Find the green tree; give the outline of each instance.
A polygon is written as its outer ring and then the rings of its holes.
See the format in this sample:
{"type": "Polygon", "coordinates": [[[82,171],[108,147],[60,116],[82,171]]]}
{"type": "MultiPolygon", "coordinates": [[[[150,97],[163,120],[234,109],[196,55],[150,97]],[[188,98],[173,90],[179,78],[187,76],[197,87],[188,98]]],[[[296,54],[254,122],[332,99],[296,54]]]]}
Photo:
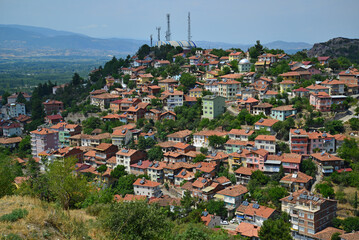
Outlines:
{"type": "Polygon", "coordinates": [[[83,79],[80,77],[78,73],[74,73],[72,80],[72,81],[71,83],[75,86],[80,84],[81,82],[82,84],[83,79]]]}
{"type": "Polygon", "coordinates": [[[303,160],[300,166],[300,171],[308,175],[313,177],[314,178],[316,174],[317,170],[316,164],[310,159],[306,159],[304,160],[303,160]]]}
{"type": "Polygon", "coordinates": [[[28,135],[24,137],[19,144],[18,149],[19,157],[22,158],[26,157],[29,154],[31,154],[31,139],[30,135],[28,135]]]}
{"type": "Polygon", "coordinates": [[[339,147],[337,151],[339,156],[340,157],[346,161],[350,163],[355,163],[359,162],[359,145],[358,141],[352,138],[350,139],[345,138],[344,141],[344,143],[339,147]]]}
{"type": "Polygon", "coordinates": [[[1,198],[6,195],[12,195],[15,189],[15,185],[13,184],[15,177],[15,175],[13,171],[12,166],[10,159],[6,156],[1,156],[0,167],[0,198],[1,198]]]}
{"type": "Polygon", "coordinates": [[[193,88],[195,86],[196,82],[196,77],[192,75],[189,73],[183,73],[180,78],[180,81],[181,85],[185,88],[183,89],[185,93],[187,93],[189,89],[193,88]]]}
{"type": "Polygon", "coordinates": [[[110,172],[111,177],[118,179],[123,176],[127,175],[127,173],[125,169],[126,169],[125,166],[121,165],[117,165],[111,172],[111,174],[110,172]]]}
{"type": "Polygon", "coordinates": [[[83,128],[84,133],[87,134],[91,134],[92,131],[97,128],[100,128],[102,123],[101,119],[97,117],[90,117],[88,118],[82,122],[83,128]]]}
{"type": "Polygon", "coordinates": [[[342,234],[338,232],[334,233],[331,237],[331,240],[341,240],[341,238],[339,236],[342,234]]]}
{"type": "Polygon", "coordinates": [[[260,55],[264,52],[263,47],[260,43],[259,39],[258,41],[257,39],[255,46],[254,46],[250,48],[249,47],[249,52],[251,59],[252,63],[253,62],[257,61],[258,56],[260,55]]]}
{"type": "Polygon", "coordinates": [[[207,211],[211,214],[215,214],[222,217],[226,217],[227,215],[227,210],[225,206],[224,201],[218,200],[220,201],[214,200],[209,200],[206,206],[207,207],[207,211]]]}
{"type": "Polygon", "coordinates": [[[257,170],[253,172],[251,176],[251,181],[252,179],[256,181],[260,184],[262,185],[266,185],[270,179],[268,176],[264,175],[263,171],[257,170]]]}
{"type": "Polygon", "coordinates": [[[290,223],[285,221],[282,219],[272,220],[274,219],[269,219],[265,221],[264,221],[262,226],[259,232],[259,236],[261,240],[274,240],[272,239],[281,240],[288,240],[293,239],[291,235],[290,227],[291,225],[290,223]]]}
{"type": "Polygon", "coordinates": [[[227,142],[227,138],[226,137],[216,136],[218,135],[213,135],[208,137],[209,145],[210,146],[215,148],[219,148],[223,147],[226,142],[227,142]]]}
{"type": "Polygon", "coordinates": [[[8,92],[6,91],[5,91],[2,96],[2,105],[4,105],[8,103],[7,98],[12,95],[8,92]]]}
{"type": "Polygon", "coordinates": [[[351,129],[356,131],[359,130],[359,119],[357,118],[351,118],[349,121],[350,127],[353,128],[351,129]]]}
{"type": "Polygon", "coordinates": [[[49,187],[50,191],[54,194],[56,200],[58,200],[64,209],[68,209],[74,207],[78,204],[82,202],[87,196],[89,192],[89,186],[85,178],[81,175],[76,175],[73,173],[75,169],[76,158],[66,158],[62,161],[55,161],[49,165],[48,177],[49,181],[49,187]]]}
{"type": "Polygon", "coordinates": [[[328,197],[333,198],[335,194],[334,193],[334,189],[327,183],[320,183],[322,184],[317,184],[315,187],[318,192],[320,193],[326,198],[328,197]]]}
{"type": "Polygon", "coordinates": [[[127,202],[112,204],[111,205],[108,211],[104,211],[100,216],[99,220],[103,228],[107,230],[110,238],[115,239],[167,239],[173,226],[159,206],[153,204],[149,205],[143,201],[135,201],[131,202],[127,202]]]}
{"type": "Polygon", "coordinates": [[[103,174],[105,171],[106,173],[107,167],[106,165],[102,165],[100,166],[96,169],[98,173],[99,172],[101,174],[103,174]]]}
{"type": "Polygon", "coordinates": [[[152,148],[148,151],[148,159],[152,161],[160,161],[163,159],[163,155],[162,148],[160,146],[156,146],[152,148]]]}
{"type": "Polygon", "coordinates": [[[331,133],[329,134],[332,134],[343,133],[345,130],[344,126],[342,122],[343,121],[337,120],[332,120],[334,121],[329,121],[324,124],[324,126],[326,130],[327,131],[331,133]]]}
{"type": "Polygon", "coordinates": [[[208,153],[208,148],[201,147],[200,150],[201,153],[205,155],[209,154],[208,153]]]}
{"type": "Polygon", "coordinates": [[[185,209],[187,213],[191,211],[192,205],[193,207],[195,203],[195,199],[191,196],[191,194],[188,190],[184,192],[183,198],[182,196],[180,203],[181,201],[181,206],[185,209]]]}
{"type": "Polygon", "coordinates": [[[25,104],[27,102],[25,98],[22,93],[23,92],[19,92],[18,95],[17,100],[16,98],[16,102],[20,103],[24,103],[25,104]]]}
{"type": "Polygon", "coordinates": [[[143,60],[145,56],[147,56],[150,52],[151,49],[150,48],[147,44],[145,44],[141,46],[137,52],[137,55],[140,60],[143,60]]]}
{"type": "Polygon", "coordinates": [[[119,177],[119,178],[116,185],[114,189],[114,193],[117,194],[124,196],[127,194],[134,194],[133,184],[136,180],[137,178],[135,175],[131,174],[127,175],[126,175],[119,177]]]}
{"type": "Polygon", "coordinates": [[[199,154],[193,159],[193,163],[203,162],[206,158],[207,157],[203,154],[199,154]]]}

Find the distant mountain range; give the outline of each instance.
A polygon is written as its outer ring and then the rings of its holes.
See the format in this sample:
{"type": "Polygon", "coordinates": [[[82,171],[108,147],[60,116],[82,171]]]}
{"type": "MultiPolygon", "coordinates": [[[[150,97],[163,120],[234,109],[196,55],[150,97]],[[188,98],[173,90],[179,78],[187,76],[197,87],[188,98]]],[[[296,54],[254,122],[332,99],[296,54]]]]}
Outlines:
{"type": "MultiPolygon", "coordinates": [[[[59,31],[47,28],[18,25],[8,25],[0,24],[0,58],[11,58],[32,57],[55,56],[105,56],[112,55],[121,56],[135,53],[141,45],[148,44],[148,41],[143,40],[112,38],[106,39],[95,38],[80,34],[64,31],[59,31]]],[[[312,44],[301,42],[293,42],[275,41],[263,45],[269,48],[277,48],[282,49],[288,53],[294,53],[303,49],[310,49],[312,44]]],[[[203,48],[221,48],[226,49],[234,47],[246,50],[254,44],[235,44],[219,42],[200,41],[196,41],[196,45],[203,48]]]]}

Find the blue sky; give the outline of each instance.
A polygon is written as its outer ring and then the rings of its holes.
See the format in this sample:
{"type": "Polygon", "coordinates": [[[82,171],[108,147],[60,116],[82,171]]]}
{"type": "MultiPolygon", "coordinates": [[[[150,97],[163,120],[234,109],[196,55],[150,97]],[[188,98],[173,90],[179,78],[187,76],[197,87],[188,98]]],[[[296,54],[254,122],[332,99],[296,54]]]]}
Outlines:
{"type": "Polygon", "coordinates": [[[156,26],[162,26],[161,39],[164,39],[166,24],[166,14],[171,13],[171,24],[172,40],[187,40],[187,13],[191,11],[192,31],[192,37],[194,41],[203,40],[245,44],[252,43],[259,39],[263,43],[279,40],[297,42],[305,42],[312,43],[326,41],[334,37],[359,38],[359,0],[303,0],[299,1],[287,0],[258,0],[254,1],[246,0],[184,0],[180,1],[172,0],[132,0],[128,1],[118,0],[58,0],[0,0],[0,24],[18,24],[52,28],[58,30],[62,30],[85,34],[93,37],[108,38],[112,37],[140,39],[148,39],[151,33],[157,40],[156,26]]]}

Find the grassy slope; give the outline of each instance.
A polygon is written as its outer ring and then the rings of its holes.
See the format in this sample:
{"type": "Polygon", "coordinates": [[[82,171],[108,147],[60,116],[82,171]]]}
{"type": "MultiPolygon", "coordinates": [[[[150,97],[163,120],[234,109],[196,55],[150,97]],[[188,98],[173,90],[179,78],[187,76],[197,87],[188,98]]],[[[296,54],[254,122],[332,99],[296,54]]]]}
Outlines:
{"type": "Polygon", "coordinates": [[[83,210],[70,210],[69,212],[65,212],[53,205],[43,202],[36,198],[16,196],[8,196],[0,199],[0,216],[10,213],[15,209],[20,208],[28,210],[29,214],[23,219],[21,219],[13,223],[5,222],[0,222],[0,238],[11,233],[16,234],[24,239],[85,239],[84,236],[88,236],[94,239],[105,239],[101,236],[105,235],[96,227],[96,219],[88,214],[83,210]]]}

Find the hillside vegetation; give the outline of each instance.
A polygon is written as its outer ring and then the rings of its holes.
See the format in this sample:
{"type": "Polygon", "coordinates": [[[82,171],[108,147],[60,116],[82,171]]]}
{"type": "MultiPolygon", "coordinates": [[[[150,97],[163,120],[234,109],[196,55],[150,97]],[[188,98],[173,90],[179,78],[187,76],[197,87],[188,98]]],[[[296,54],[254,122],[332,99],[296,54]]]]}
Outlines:
{"type": "Polygon", "coordinates": [[[342,57],[346,57],[347,58],[352,62],[359,63],[359,39],[351,39],[339,37],[338,38],[334,38],[326,42],[318,43],[314,44],[313,48],[308,51],[308,56],[312,57],[317,56],[330,56],[334,58],[342,57]]]}

